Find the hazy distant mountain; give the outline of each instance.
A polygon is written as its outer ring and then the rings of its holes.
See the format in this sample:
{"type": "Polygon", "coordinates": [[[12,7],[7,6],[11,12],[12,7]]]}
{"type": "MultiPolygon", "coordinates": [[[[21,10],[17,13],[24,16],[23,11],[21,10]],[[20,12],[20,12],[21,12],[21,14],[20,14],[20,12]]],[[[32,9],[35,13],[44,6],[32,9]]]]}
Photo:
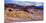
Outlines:
{"type": "Polygon", "coordinates": [[[33,5],[35,6],[25,6],[17,4],[11,3],[5,3],[5,5],[8,5],[9,7],[9,5],[14,8],[26,8],[24,7],[29,8],[33,8],[31,7],[38,8],[43,8],[43,5],[37,6],[33,5]]]}

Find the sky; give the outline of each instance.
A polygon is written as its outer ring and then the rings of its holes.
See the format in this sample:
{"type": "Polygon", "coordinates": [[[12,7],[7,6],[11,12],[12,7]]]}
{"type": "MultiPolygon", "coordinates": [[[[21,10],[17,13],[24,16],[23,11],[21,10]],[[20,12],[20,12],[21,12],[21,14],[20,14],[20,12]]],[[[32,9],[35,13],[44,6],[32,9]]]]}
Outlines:
{"type": "Polygon", "coordinates": [[[20,5],[27,6],[28,4],[28,6],[36,4],[35,6],[42,6],[42,2],[34,2],[34,0],[5,0],[5,3],[15,3],[20,5]],[[26,2],[25,3],[25,1],[26,1],[26,2]]]}

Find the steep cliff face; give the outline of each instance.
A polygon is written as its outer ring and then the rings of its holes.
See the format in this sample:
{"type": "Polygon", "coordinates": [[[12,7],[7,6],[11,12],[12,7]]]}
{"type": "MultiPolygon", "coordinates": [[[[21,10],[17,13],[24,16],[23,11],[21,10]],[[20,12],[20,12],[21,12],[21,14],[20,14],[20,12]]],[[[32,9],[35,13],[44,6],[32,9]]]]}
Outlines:
{"type": "Polygon", "coordinates": [[[32,20],[32,14],[29,14],[29,13],[22,10],[15,9],[11,8],[7,8],[6,11],[6,15],[7,19],[10,19],[10,16],[12,18],[11,21],[12,19],[15,20],[22,20],[20,21],[25,20],[32,20]],[[13,18],[14,18],[15,19],[13,19],[13,18]],[[16,19],[17,18],[19,19],[16,19]]]}
{"type": "MultiPolygon", "coordinates": [[[[20,10],[20,9],[7,8],[5,12],[6,12],[6,15],[7,17],[12,17],[15,18],[15,20],[17,20],[16,18],[20,18],[20,19],[27,19],[27,20],[30,19],[30,20],[41,20],[43,15],[42,15],[42,12],[40,10],[37,10],[37,9],[28,9],[29,13],[23,10],[20,10]]],[[[19,19],[18,20],[19,20],[19,19]]]]}

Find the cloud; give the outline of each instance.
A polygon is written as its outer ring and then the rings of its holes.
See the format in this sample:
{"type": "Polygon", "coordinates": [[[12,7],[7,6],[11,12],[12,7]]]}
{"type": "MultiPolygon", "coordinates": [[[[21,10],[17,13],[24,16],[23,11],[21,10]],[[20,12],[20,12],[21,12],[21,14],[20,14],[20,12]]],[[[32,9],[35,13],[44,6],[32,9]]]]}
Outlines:
{"type": "Polygon", "coordinates": [[[16,5],[17,4],[24,6],[31,6],[32,5],[39,6],[43,5],[42,2],[35,2],[23,1],[16,1],[16,5]]]}
{"type": "Polygon", "coordinates": [[[26,1],[37,2],[42,2],[44,0],[12,0],[15,1],[26,1]]]}

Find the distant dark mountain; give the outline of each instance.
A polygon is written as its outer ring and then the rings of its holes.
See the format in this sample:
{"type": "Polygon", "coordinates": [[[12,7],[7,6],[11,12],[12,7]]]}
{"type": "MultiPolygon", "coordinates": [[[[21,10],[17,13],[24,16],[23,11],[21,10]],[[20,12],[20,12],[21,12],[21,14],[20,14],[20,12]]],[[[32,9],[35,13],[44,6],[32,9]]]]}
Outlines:
{"type": "Polygon", "coordinates": [[[43,8],[43,6],[37,6],[37,8],[43,8]]]}

